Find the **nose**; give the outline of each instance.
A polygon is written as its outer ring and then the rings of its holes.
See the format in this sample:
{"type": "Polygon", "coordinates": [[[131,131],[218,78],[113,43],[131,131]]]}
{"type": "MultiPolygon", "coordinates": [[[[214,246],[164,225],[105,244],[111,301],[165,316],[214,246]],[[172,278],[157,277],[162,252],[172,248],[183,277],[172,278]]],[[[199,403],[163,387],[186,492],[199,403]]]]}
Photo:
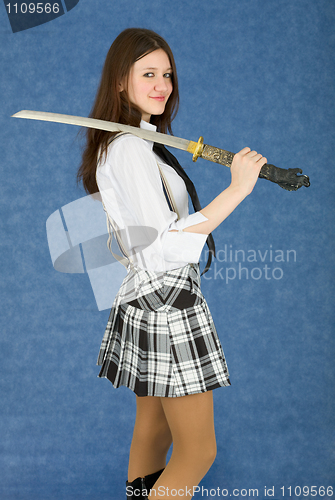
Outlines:
{"type": "Polygon", "coordinates": [[[170,80],[163,76],[164,75],[157,77],[155,84],[155,90],[160,92],[164,92],[168,91],[170,86],[169,87],[170,80]]]}

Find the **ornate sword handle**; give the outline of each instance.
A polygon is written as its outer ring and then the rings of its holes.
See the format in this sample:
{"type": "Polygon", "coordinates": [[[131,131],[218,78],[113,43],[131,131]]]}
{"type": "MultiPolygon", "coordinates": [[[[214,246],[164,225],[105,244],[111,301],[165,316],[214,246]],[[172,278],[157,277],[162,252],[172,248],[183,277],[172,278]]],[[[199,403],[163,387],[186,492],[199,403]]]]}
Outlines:
{"type": "Polygon", "coordinates": [[[234,153],[218,148],[203,144],[203,137],[200,137],[197,143],[190,140],[190,144],[188,148],[188,151],[193,154],[193,159],[194,163],[200,157],[207,160],[229,167],[231,167],[232,162],[234,157],[234,153]]]}
{"type": "Polygon", "coordinates": [[[235,155],[235,154],[226,150],[221,149],[207,145],[204,145],[201,153],[201,157],[207,160],[224,165],[228,167],[231,167],[232,162],[235,155]]]}
{"type": "MultiPolygon", "coordinates": [[[[310,184],[308,175],[296,175],[298,174],[302,174],[302,170],[298,168],[290,169],[285,169],[279,168],[271,164],[265,164],[260,171],[259,177],[266,179],[277,184],[285,190],[294,191],[303,186],[308,187],[310,184]]],[[[198,157],[229,167],[231,166],[235,154],[219,148],[203,144],[203,137],[200,137],[197,143],[192,141],[191,140],[188,149],[189,152],[193,153],[193,161],[197,161],[198,157]]]]}

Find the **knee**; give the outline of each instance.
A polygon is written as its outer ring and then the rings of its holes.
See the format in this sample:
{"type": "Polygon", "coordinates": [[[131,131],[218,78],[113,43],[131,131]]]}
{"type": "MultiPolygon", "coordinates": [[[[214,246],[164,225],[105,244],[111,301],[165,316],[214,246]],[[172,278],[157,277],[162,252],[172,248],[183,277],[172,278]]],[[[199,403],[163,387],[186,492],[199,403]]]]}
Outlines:
{"type": "Polygon", "coordinates": [[[155,442],[156,446],[160,448],[162,452],[166,451],[166,453],[169,449],[172,443],[172,437],[171,432],[168,426],[166,426],[162,425],[157,427],[154,435],[153,438],[155,442]]]}
{"type": "Polygon", "coordinates": [[[184,446],[183,452],[187,455],[187,461],[191,462],[206,473],[215,460],[217,451],[215,436],[211,439],[201,440],[195,440],[192,444],[188,446],[184,446]]]}
{"type": "Polygon", "coordinates": [[[156,449],[158,448],[162,450],[167,452],[171,445],[172,441],[171,431],[164,421],[156,421],[150,423],[146,422],[145,425],[141,425],[135,426],[134,436],[137,441],[143,442],[143,445],[150,443],[154,444],[156,449]]]}
{"type": "Polygon", "coordinates": [[[208,440],[201,450],[202,460],[204,467],[208,470],[214,462],[216,457],[217,451],[216,441],[214,437],[212,440],[208,440]]]}

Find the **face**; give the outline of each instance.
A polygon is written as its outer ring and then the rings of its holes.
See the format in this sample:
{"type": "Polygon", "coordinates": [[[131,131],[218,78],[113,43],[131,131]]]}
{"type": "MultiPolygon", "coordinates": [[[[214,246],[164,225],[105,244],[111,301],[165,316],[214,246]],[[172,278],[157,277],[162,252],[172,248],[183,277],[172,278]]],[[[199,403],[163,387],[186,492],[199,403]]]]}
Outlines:
{"type": "MultiPolygon", "coordinates": [[[[141,111],[143,120],[149,122],[151,115],[159,115],[164,112],[166,103],[173,89],[172,80],[172,70],[170,61],[168,56],[163,49],[157,49],[134,63],[130,71],[128,83],[128,93],[130,102],[136,105],[141,111]]],[[[121,84],[121,91],[123,89],[121,84]]]]}

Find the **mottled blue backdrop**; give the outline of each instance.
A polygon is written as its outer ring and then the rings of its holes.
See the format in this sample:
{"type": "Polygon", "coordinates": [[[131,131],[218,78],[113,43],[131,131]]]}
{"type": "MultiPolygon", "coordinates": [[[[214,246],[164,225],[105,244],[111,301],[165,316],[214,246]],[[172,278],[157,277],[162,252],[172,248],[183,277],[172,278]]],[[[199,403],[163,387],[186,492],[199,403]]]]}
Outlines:
{"type": "MultiPolygon", "coordinates": [[[[299,488],[315,486],[319,499],[326,487],[334,485],[334,340],[334,283],[334,33],[335,3],[330,0],[169,0],[81,0],[71,11],[45,24],[13,34],[4,5],[0,5],[0,43],[1,209],[0,498],[4,500],[103,500],[123,498],[134,413],[134,395],[126,389],[114,390],[108,381],[97,379],[96,358],[109,311],[98,311],[88,274],[62,274],[53,269],[46,236],[46,219],[58,209],[85,195],[75,179],[81,153],[77,127],[9,118],[21,108],[88,116],[96,90],[104,58],[113,39],[124,28],[134,26],[150,28],[164,36],[173,49],[179,71],[181,106],[173,127],[175,135],[195,140],[202,134],[209,144],[236,151],[247,145],[265,154],[269,162],[284,168],[299,166],[310,176],[312,186],[292,193],[261,179],[250,197],[214,232],[219,257],[202,283],[228,360],[232,386],[214,391],[218,448],[217,460],[201,484],[209,490],[226,489],[227,495],[248,499],[250,488],[258,488],[258,497],[281,499],[299,495],[299,488]]],[[[198,188],[203,206],[229,184],[229,169],[200,160],[194,165],[187,153],[176,153],[198,188]]]]}

